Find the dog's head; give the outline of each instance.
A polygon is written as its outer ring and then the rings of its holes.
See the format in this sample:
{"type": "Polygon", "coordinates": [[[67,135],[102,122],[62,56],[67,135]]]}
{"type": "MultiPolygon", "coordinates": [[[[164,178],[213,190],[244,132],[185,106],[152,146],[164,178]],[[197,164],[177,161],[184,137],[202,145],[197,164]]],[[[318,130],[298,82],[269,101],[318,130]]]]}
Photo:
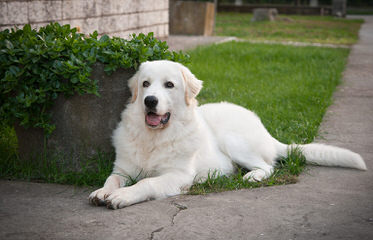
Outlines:
{"type": "Polygon", "coordinates": [[[132,95],[131,103],[141,105],[144,113],[145,122],[148,127],[154,129],[164,128],[172,118],[182,115],[186,109],[195,107],[197,102],[195,98],[198,94],[202,87],[202,82],[195,77],[188,68],[178,63],[162,60],[142,63],[138,71],[129,81],[129,85],[132,95]]]}

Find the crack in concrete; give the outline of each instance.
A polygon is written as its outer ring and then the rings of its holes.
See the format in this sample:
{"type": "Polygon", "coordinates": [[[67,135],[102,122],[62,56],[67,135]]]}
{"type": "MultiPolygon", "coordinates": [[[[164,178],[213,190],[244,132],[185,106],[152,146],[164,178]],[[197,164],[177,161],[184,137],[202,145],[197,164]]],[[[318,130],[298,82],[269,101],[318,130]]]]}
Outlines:
{"type": "Polygon", "coordinates": [[[187,207],[183,205],[179,204],[175,202],[172,202],[172,203],[178,210],[172,217],[171,222],[171,226],[175,225],[174,224],[174,220],[177,215],[182,211],[187,209],[187,207]]]}
{"type": "MultiPolygon", "coordinates": [[[[176,206],[177,210],[171,217],[171,222],[169,226],[170,227],[174,226],[175,223],[174,222],[176,216],[182,211],[187,209],[187,207],[178,203],[177,203],[174,201],[171,202],[171,203],[175,208],[176,206]]],[[[165,227],[161,227],[151,232],[151,234],[149,240],[153,240],[155,234],[160,232],[168,226],[163,226],[165,227]]]]}
{"type": "Polygon", "coordinates": [[[164,228],[165,227],[161,227],[151,232],[151,235],[149,239],[152,240],[153,240],[155,232],[156,233],[161,232],[164,228]]]}

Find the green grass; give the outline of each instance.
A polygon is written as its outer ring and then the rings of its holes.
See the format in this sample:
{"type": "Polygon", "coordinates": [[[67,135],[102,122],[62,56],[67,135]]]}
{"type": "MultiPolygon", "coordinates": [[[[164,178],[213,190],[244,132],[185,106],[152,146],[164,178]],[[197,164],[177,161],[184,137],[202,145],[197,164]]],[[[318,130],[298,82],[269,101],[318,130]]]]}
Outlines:
{"type": "MultiPolygon", "coordinates": [[[[198,98],[201,103],[228,101],[241,105],[254,111],[260,116],[264,124],[272,135],[284,143],[305,143],[312,142],[316,135],[321,121],[326,109],[330,105],[332,94],[341,77],[349,51],[348,49],[339,49],[257,44],[231,42],[219,45],[198,48],[189,52],[193,61],[189,66],[192,71],[199,79],[204,80],[204,86],[198,98]]],[[[79,171],[68,167],[69,160],[62,164],[60,155],[40,159],[39,161],[20,161],[15,155],[17,144],[13,129],[5,126],[1,126],[0,137],[0,179],[17,179],[79,185],[101,186],[112,170],[113,156],[100,155],[93,159],[85,158],[80,161],[79,171]]],[[[273,176],[262,183],[250,183],[242,178],[246,170],[238,168],[238,174],[227,177],[218,176],[212,173],[206,182],[193,185],[190,194],[200,194],[234,189],[276,185],[296,182],[298,176],[304,167],[304,160],[298,151],[294,150],[288,158],[281,160],[273,176]]]]}
{"type": "Polygon", "coordinates": [[[341,49],[310,47],[298,47],[277,45],[255,44],[240,42],[232,42],[214,46],[198,48],[190,53],[193,62],[189,66],[192,72],[200,79],[204,81],[204,87],[198,97],[200,103],[224,101],[232,102],[252,110],[257,113],[272,136],[285,143],[295,142],[300,143],[312,142],[317,134],[318,128],[326,109],[331,103],[331,96],[336,86],[339,82],[349,53],[349,49],[341,49]]]}
{"type": "Polygon", "coordinates": [[[230,176],[221,176],[215,172],[211,172],[206,180],[201,183],[197,183],[192,186],[188,194],[194,195],[205,194],[215,192],[219,192],[232,190],[236,190],[246,188],[254,188],[268,186],[281,185],[295,183],[297,182],[297,178],[304,169],[306,165],[306,161],[304,157],[299,149],[295,148],[290,151],[287,158],[280,159],[275,169],[273,174],[267,179],[261,182],[251,182],[243,179],[243,176],[247,173],[247,169],[238,168],[237,173],[230,176]]]}
{"type": "MultiPolygon", "coordinates": [[[[309,47],[298,47],[277,45],[255,44],[241,42],[237,43],[232,42],[208,47],[202,47],[190,52],[192,63],[189,67],[198,78],[204,81],[204,88],[198,97],[200,104],[212,102],[227,101],[241,105],[257,113],[272,136],[285,143],[311,143],[317,135],[319,126],[326,110],[332,101],[332,95],[340,80],[349,53],[349,49],[340,49],[309,47]]],[[[269,186],[296,182],[297,178],[305,165],[299,152],[292,152],[288,158],[281,161],[272,177],[261,183],[251,183],[243,181],[244,169],[239,169],[237,174],[229,177],[222,177],[212,173],[205,183],[194,185],[191,190],[191,194],[197,194],[244,188],[250,188],[264,186],[269,186]]]]}
{"type": "Polygon", "coordinates": [[[280,15],[278,20],[273,22],[251,22],[252,14],[240,13],[219,13],[217,16],[215,34],[222,36],[235,36],[241,38],[252,40],[292,41],[303,42],[338,44],[354,44],[358,39],[358,32],[363,21],[364,20],[357,20],[336,18],[328,16],[323,17],[319,16],[284,16],[280,15]]]}

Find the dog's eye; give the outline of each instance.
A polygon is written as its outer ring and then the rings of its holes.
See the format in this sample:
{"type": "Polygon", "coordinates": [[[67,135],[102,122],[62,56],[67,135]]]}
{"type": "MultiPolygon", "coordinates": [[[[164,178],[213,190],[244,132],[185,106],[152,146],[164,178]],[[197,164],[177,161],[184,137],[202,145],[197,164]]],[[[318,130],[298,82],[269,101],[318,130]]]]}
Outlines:
{"type": "Polygon", "coordinates": [[[165,87],[168,88],[173,88],[174,86],[175,85],[171,82],[169,81],[165,83],[165,87]]]}
{"type": "Polygon", "coordinates": [[[144,81],[143,83],[143,87],[149,87],[150,85],[151,84],[147,81],[144,81]]]}

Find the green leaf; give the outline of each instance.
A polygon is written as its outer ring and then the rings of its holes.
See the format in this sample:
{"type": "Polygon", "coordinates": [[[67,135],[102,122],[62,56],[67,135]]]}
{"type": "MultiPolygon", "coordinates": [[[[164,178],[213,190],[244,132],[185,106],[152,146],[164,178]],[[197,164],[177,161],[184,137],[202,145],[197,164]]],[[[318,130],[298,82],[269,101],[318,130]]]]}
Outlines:
{"type": "Polygon", "coordinates": [[[75,76],[71,78],[70,81],[75,84],[75,83],[79,82],[79,81],[78,77],[75,76]]]}
{"type": "Polygon", "coordinates": [[[145,54],[148,56],[152,56],[153,54],[153,49],[152,48],[148,48],[145,54]]]}
{"type": "Polygon", "coordinates": [[[31,25],[30,24],[26,24],[25,26],[24,24],[23,31],[27,34],[31,32],[31,25]]]}
{"type": "Polygon", "coordinates": [[[108,37],[110,36],[104,35],[100,38],[99,42],[105,42],[109,41],[110,38],[108,37]]]}
{"type": "Polygon", "coordinates": [[[4,40],[6,48],[10,49],[11,51],[14,47],[13,44],[8,40],[6,38],[5,42],[4,40]]]}

